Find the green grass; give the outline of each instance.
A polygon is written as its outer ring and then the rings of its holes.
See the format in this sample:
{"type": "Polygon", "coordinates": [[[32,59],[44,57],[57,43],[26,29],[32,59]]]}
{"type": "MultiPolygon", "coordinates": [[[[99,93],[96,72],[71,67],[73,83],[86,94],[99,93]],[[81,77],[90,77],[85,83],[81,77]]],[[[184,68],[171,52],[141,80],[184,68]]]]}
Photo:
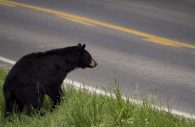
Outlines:
{"type": "Polygon", "coordinates": [[[50,105],[50,101],[48,97],[46,97],[46,102],[42,110],[46,112],[45,116],[42,117],[38,115],[31,117],[27,116],[24,114],[14,114],[11,121],[6,120],[3,116],[4,112],[4,104],[3,91],[2,89],[4,80],[6,75],[4,71],[0,71],[0,114],[1,112],[0,119],[0,127],[195,127],[195,121],[172,115],[172,114],[152,108],[147,102],[142,105],[137,105],[130,102],[126,102],[122,99],[119,88],[114,90],[110,92],[115,92],[116,99],[109,97],[98,95],[94,93],[90,93],[82,89],[77,91],[73,88],[69,88],[65,91],[65,95],[62,102],[60,106],[59,106],[52,112],[50,112],[51,107],[50,105]]]}

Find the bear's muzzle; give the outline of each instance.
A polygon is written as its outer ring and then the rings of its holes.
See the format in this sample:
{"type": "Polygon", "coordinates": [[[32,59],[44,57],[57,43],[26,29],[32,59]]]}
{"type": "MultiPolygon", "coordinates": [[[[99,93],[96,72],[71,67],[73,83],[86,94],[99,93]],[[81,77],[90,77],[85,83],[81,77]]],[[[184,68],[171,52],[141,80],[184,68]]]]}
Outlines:
{"type": "Polygon", "coordinates": [[[89,68],[93,68],[97,66],[97,64],[95,60],[93,59],[92,58],[90,65],[89,63],[89,68]]]}

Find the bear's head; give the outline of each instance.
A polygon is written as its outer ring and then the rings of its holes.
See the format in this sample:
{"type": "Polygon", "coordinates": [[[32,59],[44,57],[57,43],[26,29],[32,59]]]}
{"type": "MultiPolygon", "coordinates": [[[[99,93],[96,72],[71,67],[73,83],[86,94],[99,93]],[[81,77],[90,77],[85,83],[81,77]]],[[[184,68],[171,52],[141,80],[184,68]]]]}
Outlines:
{"type": "Polygon", "coordinates": [[[81,54],[79,60],[78,64],[79,63],[78,67],[84,68],[83,69],[87,67],[88,68],[93,68],[97,66],[97,65],[96,61],[95,61],[87,50],[85,50],[86,45],[85,44],[81,45],[80,43],[76,46],[78,46],[81,54]]]}

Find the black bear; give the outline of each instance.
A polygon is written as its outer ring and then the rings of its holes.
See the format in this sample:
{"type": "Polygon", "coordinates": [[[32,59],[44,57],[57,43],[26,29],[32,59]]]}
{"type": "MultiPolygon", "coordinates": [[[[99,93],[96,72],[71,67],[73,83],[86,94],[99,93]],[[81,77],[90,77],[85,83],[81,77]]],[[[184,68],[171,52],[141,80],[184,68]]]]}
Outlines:
{"type": "Polygon", "coordinates": [[[54,101],[54,107],[58,103],[60,103],[61,97],[61,85],[67,74],[71,71],[77,68],[94,68],[97,64],[90,54],[85,48],[85,43],[84,45],[78,44],[77,46],[73,46],[64,48],[51,50],[43,52],[40,52],[29,54],[21,58],[12,68],[9,72],[7,76],[3,87],[5,100],[5,117],[12,114],[14,105],[16,105],[17,109],[21,112],[26,104],[27,107],[31,113],[30,106],[37,110],[39,110],[43,105],[45,93],[54,101]]]}

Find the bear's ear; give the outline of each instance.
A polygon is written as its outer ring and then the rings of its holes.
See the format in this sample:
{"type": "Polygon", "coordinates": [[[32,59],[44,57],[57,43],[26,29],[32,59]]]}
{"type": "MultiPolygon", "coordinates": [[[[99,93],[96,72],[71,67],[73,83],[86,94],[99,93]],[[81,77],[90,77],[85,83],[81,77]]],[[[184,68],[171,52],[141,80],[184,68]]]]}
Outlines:
{"type": "Polygon", "coordinates": [[[86,46],[84,43],[82,47],[84,50],[86,46]]]}
{"type": "Polygon", "coordinates": [[[76,46],[80,46],[81,48],[82,45],[80,43],[76,46]]]}

